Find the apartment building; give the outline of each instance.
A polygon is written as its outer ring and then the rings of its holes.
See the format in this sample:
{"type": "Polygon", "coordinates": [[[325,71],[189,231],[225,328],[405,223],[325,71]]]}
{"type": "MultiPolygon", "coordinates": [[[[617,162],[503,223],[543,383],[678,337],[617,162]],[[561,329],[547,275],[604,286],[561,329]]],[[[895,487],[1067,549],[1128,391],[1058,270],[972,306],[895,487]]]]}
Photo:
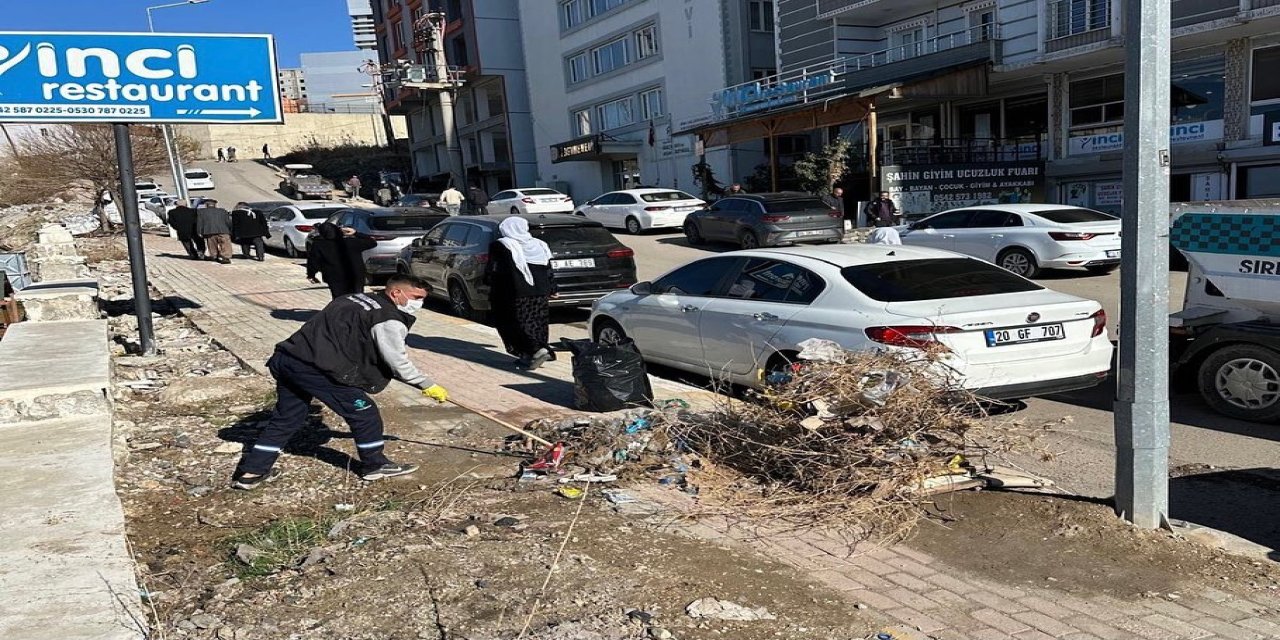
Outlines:
{"type": "Polygon", "coordinates": [[[284,99],[301,103],[307,101],[307,94],[305,74],[302,68],[285,68],[278,71],[278,77],[281,94],[284,99]]]}
{"type": "MultiPolygon", "coordinates": [[[[611,190],[644,186],[663,186],[696,192],[692,170],[702,157],[696,139],[684,130],[706,112],[708,89],[775,73],[774,10],[771,2],[679,0],[519,0],[519,15],[526,61],[539,61],[528,68],[539,183],[560,188],[581,201],[611,190]]],[[[758,141],[741,147],[706,151],[706,159],[719,181],[728,183],[753,170],[763,154],[758,141]]]]}
{"type": "MultiPolygon", "coordinates": [[[[492,193],[518,186],[534,185],[537,175],[533,133],[516,0],[373,0],[380,59],[385,63],[405,62],[430,67],[423,19],[431,11],[445,14],[443,49],[452,75],[462,82],[455,95],[453,112],[467,181],[492,193]]],[[[422,190],[440,190],[450,181],[450,163],[439,97],[434,91],[392,87],[387,94],[388,111],[405,115],[409,126],[411,152],[417,179],[422,190]]]]}
{"type": "MultiPolygon", "coordinates": [[[[698,131],[712,141],[745,136],[751,122],[774,123],[774,131],[795,129],[784,118],[807,109],[820,126],[809,128],[823,138],[847,134],[865,146],[849,187],[862,196],[881,187],[891,191],[908,212],[923,213],[961,204],[1030,200],[1062,202],[1122,213],[1121,158],[1123,147],[1123,0],[779,0],[776,9],[779,75],[751,89],[761,95],[784,95],[781,106],[758,109],[748,119],[733,111],[698,131]],[[817,99],[825,112],[844,112],[843,119],[817,114],[817,99]],[[874,126],[877,154],[866,155],[874,126]]],[[[1280,63],[1280,0],[1173,0],[1171,134],[1172,154],[1171,199],[1178,200],[1280,196],[1280,131],[1270,124],[1280,118],[1280,77],[1265,72],[1280,63]]]]}
{"type": "Polygon", "coordinates": [[[374,15],[370,0],[347,0],[348,14],[352,23],[353,37],[355,48],[363,50],[374,50],[377,46],[374,15]]]}

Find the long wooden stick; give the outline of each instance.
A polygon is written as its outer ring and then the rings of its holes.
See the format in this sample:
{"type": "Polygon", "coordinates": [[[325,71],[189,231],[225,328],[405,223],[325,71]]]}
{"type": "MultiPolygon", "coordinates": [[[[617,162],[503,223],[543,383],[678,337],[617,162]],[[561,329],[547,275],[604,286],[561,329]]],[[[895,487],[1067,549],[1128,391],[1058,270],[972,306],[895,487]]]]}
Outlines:
{"type": "Polygon", "coordinates": [[[533,434],[528,431],[507,422],[487,412],[454,399],[447,401],[463,409],[477,414],[507,429],[548,447],[555,446],[552,442],[533,434]]]}

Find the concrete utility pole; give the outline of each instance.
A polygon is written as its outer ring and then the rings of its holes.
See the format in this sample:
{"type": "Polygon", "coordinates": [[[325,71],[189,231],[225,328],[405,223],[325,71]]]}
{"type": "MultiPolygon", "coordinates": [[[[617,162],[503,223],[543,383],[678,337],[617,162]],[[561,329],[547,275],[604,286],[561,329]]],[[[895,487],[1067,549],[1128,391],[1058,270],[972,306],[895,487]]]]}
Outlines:
{"type": "Polygon", "coordinates": [[[450,162],[451,184],[464,192],[467,188],[465,166],[455,121],[454,100],[458,88],[461,83],[453,79],[450,73],[444,46],[444,28],[446,17],[443,12],[431,12],[424,17],[430,26],[430,37],[427,48],[429,64],[434,66],[434,82],[424,83],[406,83],[406,86],[418,86],[436,89],[440,105],[447,152],[450,162]]]}
{"type": "Polygon", "coordinates": [[[1168,502],[1169,399],[1168,368],[1168,284],[1170,85],[1170,0],[1126,0],[1123,18],[1125,35],[1124,204],[1122,227],[1121,303],[1119,368],[1114,413],[1116,447],[1116,512],[1138,526],[1148,528],[1167,526],[1168,502]]]}

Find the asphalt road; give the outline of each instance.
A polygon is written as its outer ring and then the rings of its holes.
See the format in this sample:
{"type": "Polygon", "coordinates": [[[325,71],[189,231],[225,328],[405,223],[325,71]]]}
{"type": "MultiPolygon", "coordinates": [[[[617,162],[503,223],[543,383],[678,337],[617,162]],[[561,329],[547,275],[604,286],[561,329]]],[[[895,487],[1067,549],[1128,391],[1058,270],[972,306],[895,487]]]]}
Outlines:
{"type": "MultiPolygon", "coordinates": [[[[1112,401],[1115,385],[1111,378],[1092,390],[1034,399],[998,418],[1035,425],[1069,419],[1070,423],[1044,441],[1053,457],[1025,456],[1015,460],[1019,465],[1053,479],[1070,493],[1103,498],[1113,494],[1114,450],[1112,401]]],[[[1209,467],[1220,469],[1272,469],[1280,459],[1280,427],[1232,420],[1211,412],[1194,392],[1172,395],[1171,465],[1204,472],[1209,467]]],[[[728,251],[733,246],[690,247],[680,233],[666,232],[633,236],[619,235],[620,239],[635,250],[640,279],[652,279],[675,267],[713,251],[728,251]]],[[[238,200],[287,199],[274,190],[278,180],[268,168],[253,162],[227,164],[203,163],[217,181],[216,195],[227,206],[238,200]]],[[[1173,517],[1225,528],[1217,519],[1228,502],[1242,498],[1236,486],[1175,481],[1171,485],[1173,517]]],[[[1100,301],[1108,312],[1113,338],[1120,310],[1119,272],[1097,277],[1082,271],[1063,270],[1046,273],[1038,282],[1050,288],[1100,301]]],[[[1185,273],[1170,274],[1170,310],[1178,310],[1185,284],[1185,273]]],[[[582,329],[588,314],[584,310],[557,312],[554,322],[582,329]]],[[[1274,505],[1280,494],[1280,482],[1270,481],[1265,498],[1274,505]]],[[[1280,540],[1273,540],[1268,546],[1280,548],[1280,540]]]]}

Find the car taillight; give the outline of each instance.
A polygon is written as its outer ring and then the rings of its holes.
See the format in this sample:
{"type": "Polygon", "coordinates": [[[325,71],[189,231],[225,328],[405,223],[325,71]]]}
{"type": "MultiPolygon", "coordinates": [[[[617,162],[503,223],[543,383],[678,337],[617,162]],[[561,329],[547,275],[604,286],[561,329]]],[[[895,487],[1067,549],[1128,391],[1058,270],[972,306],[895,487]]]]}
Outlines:
{"type": "Polygon", "coordinates": [[[564,202],[567,202],[572,203],[573,201],[571,197],[565,197],[561,200],[564,202]]]}
{"type": "Polygon", "coordinates": [[[615,249],[611,250],[606,254],[608,258],[615,259],[626,258],[630,258],[634,256],[634,252],[631,248],[625,247],[615,249]]]}
{"type": "Polygon", "coordinates": [[[485,253],[486,254],[477,254],[475,257],[476,261],[482,264],[489,262],[490,258],[489,254],[485,253]]]}
{"type": "Polygon", "coordinates": [[[1107,325],[1107,316],[1105,310],[1101,309],[1090,317],[1095,322],[1091,333],[1091,338],[1100,336],[1106,331],[1107,325]]]}
{"type": "Polygon", "coordinates": [[[1078,232],[1050,232],[1049,234],[1054,240],[1065,241],[1086,241],[1094,238],[1097,234],[1078,232]]]}
{"type": "Polygon", "coordinates": [[[311,225],[296,225],[296,229],[301,232],[310,232],[315,228],[311,225]]]}
{"type": "Polygon", "coordinates": [[[958,327],[940,326],[909,325],[905,326],[888,326],[870,327],[865,329],[865,333],[872,341],[893,346],[922,349],[934,347],[940,345],[935,336],[944,333],[954,333],[963,331],[958,327]]]}
{"type": "Polygon", "coordinates": [[[521,202],[528,204],[533,204],[537,202],[534,199],[529,197],[521,198],[521,202]]]}
{"type": "Polygon", "coordinates": [[[839,211],[834,209],[828,212],[828,216],[834,219],[838,219],[843,218],[843,214],[839,211]]]}
{"type": "Polygon", "coordinates": [[[643,209],[646,211],[664,211],[673,208],[669,206],[650,206],[643,209]]]}
{"type": "Polygon", "coordinates": [[[788,215],[767,214],[761,217],[763,222],[771,223],[784,222],[790,220],[790,216],[788,215]]]}

